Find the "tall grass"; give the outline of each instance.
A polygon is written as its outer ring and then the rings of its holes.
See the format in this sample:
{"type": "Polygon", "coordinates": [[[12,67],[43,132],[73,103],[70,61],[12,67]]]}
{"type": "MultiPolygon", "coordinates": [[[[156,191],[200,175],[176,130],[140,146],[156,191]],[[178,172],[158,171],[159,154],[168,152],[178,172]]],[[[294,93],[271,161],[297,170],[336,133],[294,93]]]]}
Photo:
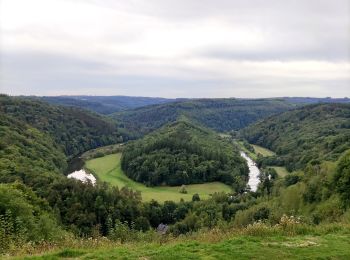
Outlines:
{"type": "Polygon", "coordinates": [[[176,237],[171,234],[161,235],[154,231],[142,232],[133,232],[129,230],[123,230],[122,226],[115,230],[116,233],[109,238],[104,237],[86,238],[77,238],[71,235],[66,235],[59,240],[54,242],[42,241],[35,244],[30,243],[24,244],[19,248],[14,249],[7,251],[7,255],[18,255],[16,256],[40,254],[50,252],[69,252],[84,252],[102,249],[110,249],[123,246],[124,248],[153,244],[169,244],[191,242],[195,241],[209,243],[217,243],[221,241],[243,236],[260,237],[288,237],[304,235],[321,236],[329,234],[335,234],[350,235],[350,224],[342,223],[338,223],[318,225],[312,225],[304,223],[296,217],[283,215],[278,224],[273,225],[261,221],[239,228],[225,224],[209,229],[203,229],[176,237]]]}

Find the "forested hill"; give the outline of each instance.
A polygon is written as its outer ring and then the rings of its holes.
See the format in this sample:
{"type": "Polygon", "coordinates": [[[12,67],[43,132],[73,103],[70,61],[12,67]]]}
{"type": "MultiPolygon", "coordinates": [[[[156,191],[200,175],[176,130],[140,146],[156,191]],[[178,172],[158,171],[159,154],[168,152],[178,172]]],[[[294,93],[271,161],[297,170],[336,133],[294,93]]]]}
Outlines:
{"type": "Polygon", "coordinates": [[[123,133],[117,128],[116,124],[109,119],[80,109],[74,108],[51,105],[45,102],[1,95],[0,98],[0,113],[29,125],[52,137],[55,143],[61,146],[67,156],[72,157],[77,155],[87,150],[101,146],[119,142],[128,139],[127,134],[123,133]]]}
{"type": "Polygon", "coordinates": [[[117,113],[111,116],[121,122],[127,129],[132,129],[140,133],[147,133],[162,126],[167,123],[176,121],[179,117],[184,115],[191,120],[218,131],[227,131],[240,129],[258,120],[276,113],[280,113],[296,107],[298,105],[282,99],[237,99],[232,98],[228,99],[200,99],[181,101],[144,107],[133,110],[117,113]]]}
{"type": "Polygon", "coordinates": [[[179,121],[165,126],[139,140],[128,143],[123,151],[122,162],[122,167],[130,178],[148,185],[177,185],[215,181],[220,181],[233,186],[237,190],[242,191],[246,185],[248,170],[245,162],[240,156],[237,150],[227,141],[221,138],[215,133],[210,130],[206,129],[185,121],[179,121]]]}
{"type": "Polygon", "coordinates": [[[336,160],[345,151],[350,148],[350,104],[320,104],[316,105],[311,105],[286,112],[280,115],[273,116],[258,123],[252,125],[240,131],[249,142],[266,147],[276,152],[278,156],[278,160],[273,163],[286,165],[289,170],[300,169],[304,167],[308,162],[316,163],[325,160],[336,160]]]}
{"type": "Polygon", "coordinates": [[[26,124],[4,114],[0,113],[0,182],[12,182],[16,180],[22,180],[26,183],[30,183],[35,186],[36,177],[40,175],[40,179],[47,179],[49,182],[51,174],[58,174],[64,170],[67,165],[65,156],[62,147],[56,144],[50,136],[26,124]]]}
{"type": "Polygon", "coordinates": [[[148,97],[117,96],[45,96],[35,98],[54,104],[68,106],[78,107],[90,110],[98,113],[105,114],[110,114],[116,112],[134,108],[156,104],[160,104],[175,101],[175,99],[158,98],[148,97]]]}
{"type": "Polygon", "coordinates": [[[5,250],[24,244],[30,241],[33,243],[58,239],[64,235],[63,229],[82,235],[90,235],[95,229],[103,235],[107,234],[107,222],[122,221],[134,222],[141,215],[140,210],[141,204],[139,195],[127,189],[118,189],[103,185],[92,186],[66,177],[63,172],[67,165],[67,156],[71,156],[94,147],[120,141],[121,134],[114,124],[97,115],[75,109],[53,106],[46,103],[5,96],[0,96],[0,244],[0,254],[5,250]]]}

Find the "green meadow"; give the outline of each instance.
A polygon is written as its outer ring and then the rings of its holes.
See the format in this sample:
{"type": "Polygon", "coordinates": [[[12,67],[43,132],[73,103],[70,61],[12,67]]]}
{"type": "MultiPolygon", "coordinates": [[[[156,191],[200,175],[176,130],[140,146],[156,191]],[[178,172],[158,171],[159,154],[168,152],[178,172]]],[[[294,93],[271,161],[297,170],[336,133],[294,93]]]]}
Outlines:
{"type": "Polygon", "coordinates": [[[263,156],[272,156],[276,154],[272,151],[266,148],[256,145],[252,144],[253,147],[256,154],[260,154],[259,153],[263,156]]]}
{"type": "Polygon", "coordinates": [[[232,190],[229,186],[219,182],[215,182],[200,184],[196,184],[186,185],[187,194],[179,193],[180,187],[178,186],[171,187],[169,186],[148,187],[140,183],[134,181],[127,177],[123,172],[120,165],[121,153],[116,154],[112,154],[86,161],[85,168],[94,174],[100,181],[107,182],[120,188],[125,186],[141,192],[142,198],[145,201],[149,201],[153,199],[162,202],[169,200],[175,201],[180,201],[182,197],[186,201],[191,200],[193,195],[197,193],[201,199],[207,199],[212,194],[216,192],[229,192],[232,190]]]}

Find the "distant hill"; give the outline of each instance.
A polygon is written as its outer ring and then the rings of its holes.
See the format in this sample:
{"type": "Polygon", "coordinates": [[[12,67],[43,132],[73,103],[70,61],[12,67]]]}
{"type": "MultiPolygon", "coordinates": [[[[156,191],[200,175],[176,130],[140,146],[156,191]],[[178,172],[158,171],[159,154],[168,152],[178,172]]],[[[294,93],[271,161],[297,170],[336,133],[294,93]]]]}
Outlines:
{"type": "Polygon", "coordinates": [[[158,128],[167,123],[175,121],[182,116],[184,116],[193,121],[215,130],[224,132],[227,131],[240,129],[256,121],[268,116],[286,111],[294,108],[301,104],[295,104],[283,99],[238,99],[230,98],[228,99],[199,99],[180,101],[143,107],[132,110],[117,113],[110,115],[127,128],[143,134],[158,128]]]}
{"type": "Polygon", "coordinates": [[[350,148],[350,104],[343,104],[330,103],[326,104],[315,104],[306,106],[278,115],[272,116],[258,123],[249,126],[241,131],[242,135],[250,142],[270,149],[277,153],[281,164],[286,165],[289,170],[301,169],[309,162],[315,162],[325,160],[336,160],[345,151],[350,148]]]}
{"type": "Polygon", "coordinates": [[[102,114],[109,114],[120,111],[156,104],[160,104],[174,101],[175,99],[158,98],[148,97],[117,96],[45,96],[41,97],[34,97],[53,104],[68,106],[78,107],[86,109],[102,114]]]}
{"type": "Polygon", "coordinates": [[[128,176],[136,181],[152,186],[157,185],[177,185],[220,181],[233,186],[238,190],[242,190],[246,185],[248,169],[244,160],[240,156],[238,151],[227,141],[219,137],[215,132],[195,125],[186,121],[179,121],[165,126],[139,140],[128,143],[123,151],[122,162],[122,168],[128,176]]]}
{"type": "Polygon", "coordinates": [[[324,103],[350,103],[350,99],[346,97],[342,98],[333,98],[329,97],[323,98],[303,97],[283,97],[284,99],[290,101],[288,102],[297,103],[307,104],[324,103]]]}

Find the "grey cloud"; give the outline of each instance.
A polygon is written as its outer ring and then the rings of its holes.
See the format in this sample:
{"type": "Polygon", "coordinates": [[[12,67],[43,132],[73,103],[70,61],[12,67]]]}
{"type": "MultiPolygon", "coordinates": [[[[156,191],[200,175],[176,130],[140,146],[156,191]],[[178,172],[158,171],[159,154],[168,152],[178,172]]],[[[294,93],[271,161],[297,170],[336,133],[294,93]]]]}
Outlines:
{"type": "MultiPolygon", "coordinates": [[[[99,70],[103,71],[110,66],[104,64],[79,58],[39,53],[20,53],[6,56],[6,69],[2,70],[3,74],[1,78],[1,92],[17,95],[24,94],[49,95],[72,94],[118,95],[131,95],[179,97],[260,97],[297,95],[302,96],[332,96],[341,97],[349,95],[348,89],[349,79],[308,79],[289,77],[254,76],[250,77],[233,72],[231,78],[223,78],[203,79],[197,78],[201,71],[193,72],[194,77],[170,76],[148,76],[135,73],[131,75],[117,75],[113,73],[94,73],[99,70]]],[[[118,66],[123,66],[121,62],[118,66]]]]}
{"type": "MultiPolygon", "coordinates": [[[[175,97],[218,97],[232,96],[249,97],[254,93],[254,97],[297,95],[320,96],[348,96],[350,83],[348,79],[334,78],[330,80],[277,77],[247,76],[242,71],[238,72],[233,71],[230,78],[217,78],[209,79],[205,77],[210,73],[210,69],[202,70],[198,67],[186,67],[181,63],[166,65],[178,73],[165,76],[160,69],[158,74],[147,75],[147,71],[131,71],[125,74],[125,63],[131,64],[130,69],[136,68],[131,65],[142,61],[143,65],[157,69],[152,60],[144,57],[111,55],[110,57],[79,57],[74,53],[42,52],[27,50],[20,50],[5,51],[0,49],[0,92],[15,94],[37,94],[42,95],[65,94],[106,94],[137,95],[175,97]]],[[[211,58],[229,62],[246,60],[259,62],[275,60],[282,61],[328,61],[335,64],[339,62],[350,64],[350,0],[202,0],[133,0],[127,1],[101,0],[85,0],[81,3],[89,3],[154,19],[160,23],[184,27],[210,20],[231,27],[244,27],[245,29],[262,32],[263,44],[248,48],[244,46],[228,46],[223,38],[221,44],[191,51],[187,55],[191,59],[211,58]]],[[[111,43],[129,42],[138,41],[138,32],[131,32],[121,36],[117,32],[108,37],[111,43]]],[[[60,37],[60,33],[40,31],[30,31],[42,39],[56,37],[60,37]]],[[[24,28],[5,32],[9,34],[23,34],[24,28]]],[[[160,68],[163,61],[160,57],[160,68]]],[[[64,0],[74,2],[79,0],[64,0]]]]}

